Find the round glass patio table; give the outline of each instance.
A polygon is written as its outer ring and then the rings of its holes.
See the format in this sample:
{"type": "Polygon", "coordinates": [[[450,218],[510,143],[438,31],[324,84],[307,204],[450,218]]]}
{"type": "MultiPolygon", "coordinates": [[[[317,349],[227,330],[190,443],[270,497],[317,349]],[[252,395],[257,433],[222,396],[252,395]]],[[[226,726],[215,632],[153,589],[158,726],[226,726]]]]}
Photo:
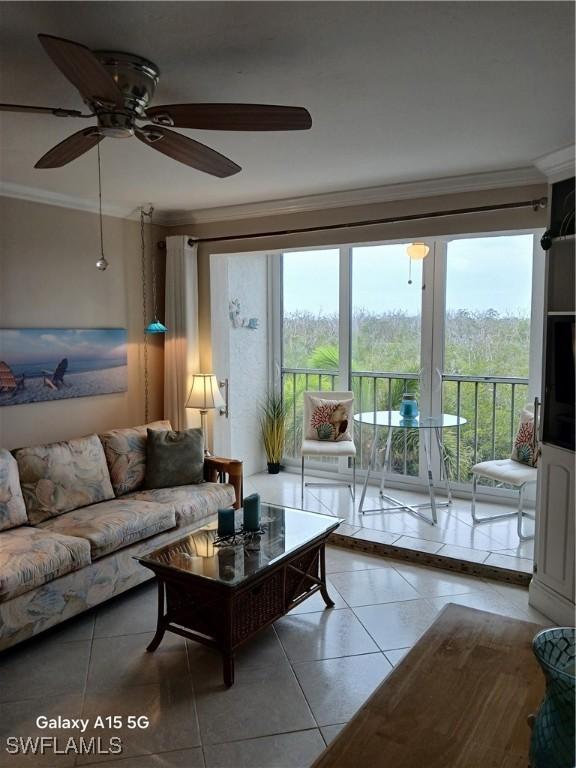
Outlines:
{"type": "Polygon", "coordinates": [[[442,430],[446,428],[459,428],[467,423],[465,418],[450,414],[441,414],[427,417],[420,415],[415,418],[404,418],[399,411],[370,411],[354,415],[354,422],[375,427],[369,464],[360,501],[359,512],[363,514],[370,512],[390,512],[400,510],[409,512],[433,525],[437,524],[437,508],[450,506],[452,502],[451,490],[448,475],[448,468],[442,438],[442,430]],[[391,472],[391,450],[392,436],[395,429],[409,429],[424,430],[422,438],[427,464],[427,478],[430,502],[422,504],[406,504],[395,498],[384,493],[386,468],[391,472]],[[393,506],[364,509],[364,504],[369,478],[375,467],[377,440],[377,429],[381,427],[388,427],[388,432],[382,465],[379,494],[380,500],[384,500],[393,506]],[[432,433],[434,433],[445,477],[447,493],[447,502],[436,502],[431,458],[432,442],[432,433]],[[431,509],[431,518],[421,512],[420,509],[431,509]]]}

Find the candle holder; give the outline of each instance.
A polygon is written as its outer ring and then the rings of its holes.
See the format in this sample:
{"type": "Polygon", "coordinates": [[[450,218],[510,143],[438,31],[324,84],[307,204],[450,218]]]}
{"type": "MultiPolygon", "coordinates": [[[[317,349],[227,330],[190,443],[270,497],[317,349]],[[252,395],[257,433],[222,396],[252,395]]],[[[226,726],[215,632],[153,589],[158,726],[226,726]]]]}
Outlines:
{"type": "Polygon", "coordinates": [[[267,528],[261,524],[258,530],[247,530],[243,526],[232,534],[220,536],[214,540],[214,547],[225,547],[245,545],[251,543],[257,537],[264,535],[267,531],[267,528]]]}

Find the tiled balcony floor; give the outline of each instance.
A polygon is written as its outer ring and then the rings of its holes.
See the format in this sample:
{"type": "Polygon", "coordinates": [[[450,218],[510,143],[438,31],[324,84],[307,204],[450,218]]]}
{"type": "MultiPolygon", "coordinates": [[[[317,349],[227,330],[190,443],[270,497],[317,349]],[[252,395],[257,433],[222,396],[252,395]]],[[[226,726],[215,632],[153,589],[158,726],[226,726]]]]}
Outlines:
{"type": "MultiPolygon", "coordinates": [[[[519,542],[516,530],[516,518],[473,526],[470,514],[470,501],[455,498],[451,507],[438,509],[438,526],[433,526],[405,511],[388,513],[374,512],[361,515],[357,512],[362,486],[357,483],[355,504],[347,488],[307,488],[304,497],[304,509],[339,516],[346,521],[338,531],[356,537],[478,563],[531,573],[533,564],[534,540],[519,542]]],[[[246,479],[245,493],[259,492],[263,501],[301,508],[300,475],[282,471],[279,475],[257,474],[246,479]]],[[[414,504],[429,502],[429,495],[392,489],[389,493],[399,500],[414,504]]],[[[514,511],[514,507],[478,501],[477,509],[480,516],[514,511]]],[[[368,486],[365,508],[376,508],[379,503],[377,486],[368,486]]],[[[534,521],[524,518],[524,532],[533,534],[534,521]]],[[[325,478],[315,478],[309,475],[307,481],[328,482],[325,478]]],[[[439,500],[444,502],[445,498],[438,494],[439,500]]]]}

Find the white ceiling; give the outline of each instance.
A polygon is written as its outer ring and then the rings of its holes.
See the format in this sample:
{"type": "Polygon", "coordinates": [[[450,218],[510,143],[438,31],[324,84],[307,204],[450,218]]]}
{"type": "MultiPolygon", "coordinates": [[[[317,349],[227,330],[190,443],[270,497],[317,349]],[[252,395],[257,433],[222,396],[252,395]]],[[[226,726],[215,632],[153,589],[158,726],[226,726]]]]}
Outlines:
{"type": "MultiPolygon", "coordinates": [[[[102,145],[104,197],[110,202],[135,205],[152,201],[159,210],[193,209],[322,193],[398,182],[529,166],[538,157],[574,142],[574,4],[566,2],[0,2],[0,101],[80,109],[81,98],[46,56],[35,36],[39,32],[70,38],[94,48],[126,50],[152,59],[162,70],[154,104],[194,101],[233,101],[307,106],[313,117],[312,131],[287,133],[182,132],[212,146],[241,165],[244,171],[226,180],[216,179],[181,165],[133,140],[106,140],[102,145]]],[[[3,113],[0,124],[0,178],[3,182],[89,199],[96,198],[96,154],[94,150],[61,170],[33,170],[34,162],[53,145],[80,128],[74,120],[46,116],[3,113]]]]}

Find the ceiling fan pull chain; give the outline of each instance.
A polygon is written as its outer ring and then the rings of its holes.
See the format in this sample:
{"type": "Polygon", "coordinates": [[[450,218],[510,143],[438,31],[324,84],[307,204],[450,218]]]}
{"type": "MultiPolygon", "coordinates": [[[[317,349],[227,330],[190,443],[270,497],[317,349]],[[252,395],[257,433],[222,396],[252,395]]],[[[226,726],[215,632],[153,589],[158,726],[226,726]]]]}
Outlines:
{"type": "Polygon", "coordinates": [[[109,265],[109,263],[104,255],[103,236],[102,200],[101,169],[100,147],[98,143],[97,148],[98,174],[99,211],[100,244],[101,255],[100,258],[96,263],[96,267],[101,271],[105,271],[109,265]]]}

